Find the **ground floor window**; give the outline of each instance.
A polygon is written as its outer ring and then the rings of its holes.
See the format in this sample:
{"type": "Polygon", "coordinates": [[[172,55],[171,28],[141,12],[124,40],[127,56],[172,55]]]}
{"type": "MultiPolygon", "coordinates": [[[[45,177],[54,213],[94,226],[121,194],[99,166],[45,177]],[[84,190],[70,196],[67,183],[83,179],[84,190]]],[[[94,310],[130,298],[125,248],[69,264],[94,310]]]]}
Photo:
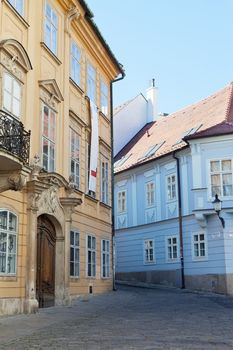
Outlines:
{"type": "Polygon", "coordinates": [[[148,240],[144,240],[144,261],[147,265],[147,263],[151,263],[155,262],[154,244],[154,240],[152,239],[148,240]]]}
{"type": "Polygon", "coordinates": [[[193,236],[193,256],[194,260],[198,260],[201,259],[206,258],[207,254],[206,240],[205,233],[194,233],[193,236]]]}
{"type": "Polygon", "coordinates": [[[12,275],[16,274],[16,268],[17,236],[17,219],[16,215],[9,211],[0,209],[0,274],[8,275],[12,275]]]}
{"type": "Polygon", "coordinates": [[[110,241],[108,240],[102,240],[101,243],[101,252],[102,256],[101,261],[101,274],[103,278],[109,278],[110,276],[110,241]]]}
{"type": "Polygon", "coordinates": [[[177,260],[178,256],[178,243],[177,236],[171,236],[167,238],[167,259],[168,261],[177,260]]]}
{"type": "Polygon", "coordinates": [[[80,242],[79,236],[79,232],[75,231],[71,230],[73,231],[70,231],[70,276],[75,277],[79,277],[80,273],[80,247],[79,240],[80,242]]]}
{"type": "Polygon", "coordinates": [[[96,275],[96,238],[93,236],[92,235],[88,235],[87,238],[87,276],[90,277],[95,277],[96,275]]]}

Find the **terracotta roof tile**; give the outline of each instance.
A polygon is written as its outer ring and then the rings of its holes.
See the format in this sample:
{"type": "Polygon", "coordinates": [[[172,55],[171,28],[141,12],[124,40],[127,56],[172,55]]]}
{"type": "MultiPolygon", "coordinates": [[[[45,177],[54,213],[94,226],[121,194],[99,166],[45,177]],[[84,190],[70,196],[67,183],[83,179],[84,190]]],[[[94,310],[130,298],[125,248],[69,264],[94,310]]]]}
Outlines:
{"type": "Polygon", "coordinates": [[[120,166],[115,169],[115,173],[128,169],[137,165],[142,164],[170,153],[175,150],[187,147],[186,142],[182,139],[190,139],[196,137],[212,136],[220,133],[224,134],[233,132],[233,82],[220,91],[203,100],[189,106],[179,111],[166,116],[159,117],[158,121],[145,125],[125,147],[119,152],[115,158],[116,161],[127,155],[131,154],[129,158],[120,166]],[[143,158],[143,155],[151,146],[162,143],[162,146],[153,154],[147,158],[143,158]],[[197,132],[193,135],[187,136],[188,131],[191,135],[194,130],[197,132]]]}

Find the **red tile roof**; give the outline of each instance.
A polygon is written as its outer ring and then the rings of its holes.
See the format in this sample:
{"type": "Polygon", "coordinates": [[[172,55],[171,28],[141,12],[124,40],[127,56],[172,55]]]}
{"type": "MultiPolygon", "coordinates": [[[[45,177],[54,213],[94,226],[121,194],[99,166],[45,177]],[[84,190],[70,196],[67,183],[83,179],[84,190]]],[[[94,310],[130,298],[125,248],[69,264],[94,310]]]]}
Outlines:
{"type": "Polygon", "coordinates": [[[182,148],[187,147],[187,143],[183,140],[199,137],[205,137],[233,133],[233,83],[231,83],[221,90],[207,98],[189,106],[177,112],[173,113],[168,116],[162,116],[155,122],[145,125],[135,136],[115,157],[115,162],[125,156],[129,158],[120,166],[115,168],[115,173],[117,173],[142,164],[165,155],[182,148]],[[160,148],[148,158],[142,157],[150,147],[157,144],[162,144],[160,148]],[[196,131],[195,134],[185,137],[188,131],[192,132],[196,131]]]}

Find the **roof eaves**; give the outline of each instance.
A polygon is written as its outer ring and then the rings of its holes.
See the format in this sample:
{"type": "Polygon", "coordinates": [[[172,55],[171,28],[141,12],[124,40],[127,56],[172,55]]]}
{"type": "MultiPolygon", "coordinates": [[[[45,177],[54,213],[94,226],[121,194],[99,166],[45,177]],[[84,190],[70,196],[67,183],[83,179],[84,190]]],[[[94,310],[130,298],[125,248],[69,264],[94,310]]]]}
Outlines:
{"type": "Polygon", "coordinates": [[[174,153],[175,152],[183,150],[190,147],[188,146],[190,145],[186,144],[179,148],[175,149],[172,150],[166,153],[162,154],[161,155],[143,162],[138,163],[138,162],[133,164],[128,167],[124,167],[126,168],[115,172],[114,175],[123,173],[123,172],[139,167],[165,157],[170,155],[174,153]]]}
{"type": "Polygon", "coordinates": [[[85,12],[85,17],[89,23],[99,39],[111,57],[116,66],[119,70],[120,73],[124,76],[125,76],[125,72],[123,66],[116,58],[106,41],[103,37],[98,27],[94,21],[93,18],[94,16],[92,12],[85,1],[83,0],[78,0],[80,4],[83,8],[85,12]]]}

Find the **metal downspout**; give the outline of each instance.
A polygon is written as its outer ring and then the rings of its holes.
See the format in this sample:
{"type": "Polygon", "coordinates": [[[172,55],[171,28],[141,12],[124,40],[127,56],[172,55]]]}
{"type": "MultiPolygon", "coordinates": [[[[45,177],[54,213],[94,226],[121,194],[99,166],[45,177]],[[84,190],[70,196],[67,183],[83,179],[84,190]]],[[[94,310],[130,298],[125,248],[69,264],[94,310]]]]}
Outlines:
{"type": "Polygon", "coordinates": [[[183,289],[185,288],[185,284],[184,265],[183,246],[183,231],[182,212],[182,207],[181,188],[180,169],[180,163],[179,158],[175,156],[175,152],[174,151],[172,155],[175,160],[176,160],[177,168],[177,174],[178,194],[178,204],[179,210],[178,208],[179,226],[179,231],[180,247],[180,251],[181,271],[181,288],[183,289]]]}
{"type": "Polygon", "coordinates": [[[115,209],[114,200],[114,160],[113,149],[114,145],[113,134],[113,83],[117,82],[125,78],[125,72],[121,71],[122,76],[116,79],[111,81],[110,86],[110,108],[111,128],[111,194],[112,194],[111,198],[112,216],[112,261],[113,281],[113,291],[116,291],[115,276],[115,218],[114,213],[115,209]]]}

